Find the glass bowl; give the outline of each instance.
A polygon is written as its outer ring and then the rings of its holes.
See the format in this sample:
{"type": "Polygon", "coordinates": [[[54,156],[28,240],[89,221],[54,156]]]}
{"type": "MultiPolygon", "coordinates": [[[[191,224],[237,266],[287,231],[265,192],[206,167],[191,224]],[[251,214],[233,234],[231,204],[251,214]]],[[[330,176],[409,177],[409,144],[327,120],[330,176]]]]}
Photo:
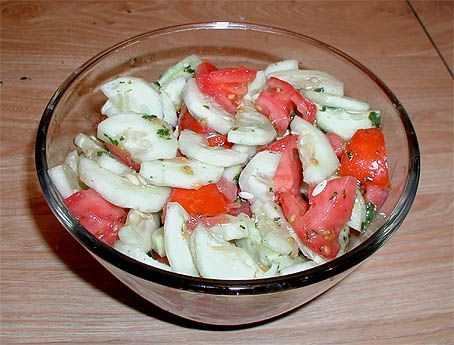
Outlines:
{"type": "Polygon", "coordinates": [[[383,82],[359,62],[333,47],[309,37],[277,28],[245,23],[213,22],[170,27],[146,33],[124,41],[98,54],[72,73],[57,90],[45,109],[38,129],[35,152],[37,173],[45,197],[53,213],[75,239],[115,276],[134,291],[160,308],[185,318],[204,323],[218,325],[241,325],[265,320],[283,314],[304,304],[336,284],[392,237],[409,211],[417,190],[420,166],[417,139],[408,115],[398,100],[383,82]],[[191,277],[161,270],[131,259],[101,242],[82,227],[66,208],[47,174],[49,168],[61,163],[69,150],[74,148],[72,140],[79,131],[92,135],[101,118],[100,109],[105,99],[99,89],[102,84],[119,74],[137,76],[153,81],[171,64],[190,54],[196,54],[220,67],[243,65],[252,68],[261,69],[268,64],[285,59],[297,59],[305,69],[315,69],[328,72],[344,82],[346,95],[369,101],[371,107],[382,111],[384,122],[383,129],[387,146],[392,185],[389,196],[381,210],[385,216],[377,217],[353,249],[338,258],[311,269],[290,275],[258,280],[227,281],[191,277]]]}

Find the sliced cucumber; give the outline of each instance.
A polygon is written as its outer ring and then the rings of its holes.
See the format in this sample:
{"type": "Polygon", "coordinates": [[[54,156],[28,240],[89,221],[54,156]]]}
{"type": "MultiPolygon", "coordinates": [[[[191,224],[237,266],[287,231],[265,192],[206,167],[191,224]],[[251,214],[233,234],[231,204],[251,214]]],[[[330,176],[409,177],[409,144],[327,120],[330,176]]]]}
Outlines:
{"type": "Polygon", "coordinates": [[[110,106],[103,107],[104,111],[112,114],[115,109],[120,113],[133,112],[143,114],[153,115],[159,118],[163,119],[163,112],[162,105],[159,93],[155,88],[146,81],[140,78],[130,77],[118,77],[101,86],[101,90],[106,96],[114,107],[110,106]]]}
{"type": "Polygon", "coordinates": [[[356,112],[365,112],[369,111],[370,107],[368,103],[364,102],[348,97],[343,97],[330,94],[323,92],[318,92],[311,90],[303,91],[303,96],[307,98],[318,104],[337,108],[341,108],[347,111],[356,112]]]}
{"type": "Polygon", "coordinates": [[[230,149],[225,149],[221,147],[210,147],[204,137],[190,130],[186,129],[180,133],[178,145],[181,152],[182,153],[189,158],[208,164],[221,167],[228,167],[246,163],[248,156],[246,153],[240,152],[230,149]]]}
{"type": "Polygon", "coordinates": [[[168,94],[164,91],[163,90],[160,94],[161,102],[162,102],[163,116],[163,120],[165,121],[173,127],[176,127],[177,123],[177,115],[175,106],[168,94]]]}
{"type": "Polygon", "coordinates": [[[187,79],[191,78],[196,70],[198,65],[202,62],[198,56],[194,55],[190,55],[171,66],[162,74],[158,80],[159,85],[162,87],[164,86],[173,80],[181,76],[187,79]]]}
{"type": "Polygon", "coordinates": [[[80,148],[85,155],[86,156],[91,159],[95,159],[99,156],[107,152],[102,142],[99,142],[95,137],[89,137],[82,133],[80,133],[75,136],[74,143],[78,148],[80,148]]]}
{"type": "Polygon", "coordinates": [[[167,84],[161,88],[161,92],[166,92],[172,101],[176,109],[179,110],[181,106],[183,90],[186,84],[186,78],[182,76],[181,76],[174,79],[167,84]]]}
{"type": "Polygon", "coordinates": [[[334,174],[340,164],[335,153],[328,139],[324,133],[308,122],[297,116],[293,120],[290,125],[293,134],[297,134],[299,138],[297,143],[299,155],[301,159],[303,167],[303,181],[309,184],[317,184],[334,174]]]}
{"type": "Polygon", "coordinates": [[[299,70],[295,69],[295,70],[280,71],[271,73],[268,77],[274,77],[286,81],[299,90],[307,90],[322,89],[325,93],[339,96],[343,96],[344,92],[344,87],[342,82],[334,77],[324,72],[313,70],[299,70]]]}
{"type": "Polygon", "coordinates": [[[209,97],[204,97],[197,86],[197,82],[193,79],[189,79],[183,91],[183,98],[184,102],[192,116],[193,116],[198,120],[204,119],[208,125],[221,134],[225,134],[234,126],[234,117],[219,106],[209,97]]]}
{"type": "Polygon", "coordinates": [[[317,265],[315,262],[311,261],[307,261],[305,262],[297,263],[293,265],[289,266],[284,269],[280,271],[280,275],[285,275],[299,272],[303,271],[316,267],[317,265]]]}
{"type": "Polygon", "coordinates": [[[249,228],[255,226],[253,221],[249,217],[243,213],[242,213],[237,216],[231,216],[227,215],[228,221],[221,224],[216,225],[209,228],[209,232],[213,234],[214,236],[223,240],[224,241],[229,241],[236,240],[247,237],[249,234],[249,228]]]}
{"type": "Polygon", "coordinates": [[[121,112],[120,111],[111,101],[107,100],[101,109],[101,113],[109,117],[117,114],[121,112]]]}
{"type": "Polygon", "coordinates": [[[132,178],[130,179],[119,176],[102,168],[95,162],[82,156],[79,163],[79,173],[81,181],[98,192],[105,199],[115,205],[126,208],[136,209],[147,213],[156,212],[162,209],[170,194],[170,188],[166,187],[160,187],[141,184],[139,179],[134,176],[135,183],[131,182],[132,178]]]}
{"type": "Polygon", "coordinates": [[[298,66],[299,64],[297,60],[284,60],[268,65],[264,71],[265,76],[268,77],[270,74],[281,71],[294,70],[298,70],[298,66]]]}
{"type": "Polygon", "coordinates": [[[196,266],[194,264],[192,256],[189,248],[188,237],[189,235],[186,226],[186,222],[189,218],[189,216],[185,210],[178,203],[172,202],[167,203],[166,218],[164,225],[164,235],[166,254],[173,271],[184,274],[194,276],[199,276],[196,266]]]}
{"type": "Polygon", "coordinates": [[[153,232],[151,236],[151,240],[152,240],[151,246],[152,250],[156,252],[159,256],[164,257],[166,256],[165,246],[164,233],[164,227],[160,227],[160,228],[153,232]]]}
{"type": "Polygon", "coordinates": [[[247,96],[252,97],[257,94],[263,89],[265,88],[266,84],[266,77],[264,71],[257,71],[255,79],[249,84],[248,89],[247,96]]]}
{"type": "Polygon", "coordinates": [[[272,180],[275,174],[281,158],[281,154],[277,152],[267,151],[263,151],[256,154],[247,164],[241,173],[239,179],[240,191],[249,193],[253,195],[255,199],[264,201],[269,200],[273,200],[274,196],[273,185],[272,180]]]}
{"type": "Polygon", "coordinates": [[[170,126],[165,122],[157,118],[148,119],[147,115],[142,115],[130,113],[120,114],[108,118],[99,123],[97,130],[97,134],[98,138],[105,142],[120,146],[127,150],[135,161],[139,162],[164,158],[175,158],[177,150],[177,141],[170,126]]]}
{"type": "Polygon", "coordinates": [[[167,271],[171,271],[170,266],[162,263],[150,257],[146,253],[136,246],[123,244],[120,240],[114,243],[114,249],[136,260],[157,268],[162,269],[167,271]]]}
{"type": "Polygon", "coordinates": [[[199,224],[191,234],[191,242],[196,264],[199,271],[202,277],[216,279],[253,279],[260,268],[249,254],[244,249],[239,248],[228,242],[215,237],[203,226],[199,224]]]}
{"type": "MultiPolygon", "coordinates": [[[[224,177],[231,181],[235,183],[238,183],[239,176],[244,165],[245,164],[240,164],[231,167],[225,168],[223,175],[223,177],[224,177]]],[[[232,147],[233,150],[246,153],[248,157],[247,160],[251,158],[256,154],[257,150],[257,146],[242,145],[236,144],[232,147]]]]}
{"type": "Polygon", "coordinates": [[[218,182],[222,176],[224,169],[221,167],[211,165],[192,160],[182,157],[178,157],[170,160],[158,160],[143,162],[141,166],[140,174],[147,180],[153,184],[159,186],[167,186],[179,188],[196,189],[205,185],[218,182]]]}
{"type": "Polygon", "coordinates": [[[363,197],[360,191],[358,189],[357,191],[357,197],[356,197],[351,217],[347,224],[350,227],[356,230],[361,232],[362,230],[362,224],[365,222],[366,218],[366,205],[363,197]]]}
{"type": "Polygon", "coordinates": [[[359,129],[373,128],[372,122],[369,118],[369,112],[360,112],[352,113],[339,108],[323,107],[318,106],[318,109],[316,114],[317,126],[324,130],[326,132],[334,132],[346,141],[350,140],[356,131],[359,129]]]}
{"type": "Polygon", "coordinates": [[[249,107],[241,107],[238,111],[235,117],[235,125],[228,133],[228,141],[233,143],[245,145],[264,145],[272,142],[276,137],[277,133],[268,118],[249,107]]]}
{"type": "Polygon", "coordinates": [[[137,246],[146,253],[150,251],[152,247],[152,243],[151,236],[154,231],[159,228],[160,222],[158,214],[154,213],[145,213],[131,209],[129,212],[124,226],[119,230],[119,238],[122,243],[128,245],[137,246]]]}

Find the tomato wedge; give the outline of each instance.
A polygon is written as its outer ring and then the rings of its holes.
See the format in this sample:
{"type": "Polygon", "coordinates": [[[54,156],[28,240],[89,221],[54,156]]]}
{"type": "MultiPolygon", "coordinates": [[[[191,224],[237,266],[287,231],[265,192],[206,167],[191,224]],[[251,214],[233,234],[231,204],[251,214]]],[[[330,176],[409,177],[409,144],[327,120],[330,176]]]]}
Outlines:
{"type": "Polygon", "coordinates": [[[256,71],[251,69],[246,69],[243,65],[236,68],[228,68],[217,70],[213,70],[214,66],[208,63],[202,63],[198,68],[195,75],[198,86],[201,92],[214,98],[219,105],[225,110],[231,114],[235,114],[239,103],[248,90],[248,84],[250,83],[255,79],[256,71]]]}
{"type": "Polygon", "coordinates": [[[292,224],[299,218],[300,218],[308,211],[309,205],[307,201],[299,194],[280,193],[277,198],[283,210],[285,216],[289,223],[292,224]]]}
{"type": "Polygon", "coordinates": [[[197,189],[189,189],[173,188],[173,189],[169,198],[169,202],[177,202],[192,216],[213,216],[228,212],[230,201],[224,193],[220,192],[215,184],[210,184],[197,189]]]}
{"type": "Polygon", "coordinates": [[[138,172],[140,171],[140,164],[136,162],[133,161],[130,153],[125,149],[116,145],[109,143],[105,143],[105,145],[109,152],[119,160],[130,168],[138,172]]]}
{"type": "Polygon", "coordinates": [[[274,191],[278,193],[291,193],[297,195],[299,195],[301,191],[302,181],[302,166],[297,149],[297,143],[298,137],[295,135],[290,135],[273,143],[262,147],[261,150],[268,150],[281,153],[281,159],[273,179],[273,183],[274,191]]]}
{"type": "Polygon", "coordinates": [[[311,101],[306,99],[290,84],[284,81],[274,77],[270,77],[267,81],[268,90],[263,90],[260,94],[256,102],[256,106],[259,111],[270,118],[278,133],[278,135],[283,135],[288,127],[291,120],[291,115],[296,109],[306,121],[312,122],[314,121],[317,109],[316,105],[311,101]]]}
{"type": "Polygon", "coordinates": [[[344,227],[350,218],[356,197],[357,179],[349,176],[337,178],[329,181],[323,190],[315,196],[309,193],[309,209],[301,218],[296,218],[293,224],[294,229],[305,245],[319,255],[327,259],[336,257],[340,249],[338,238],[340,232],[344,227]]]}
{"type": "Polygon", "coordinates": [[[380,186],[372,185],[367,185],[365,190],[364,197],[366,203],[371,202],[375,205],[377,210],[379,210],[387,198],[389,194],[389,192],[384,188],[380,186]]]}
{"type": "Polygon", "coordinates": [[[340,176],[353,176],[357,178],[365,185],[376,185],[385,187],[389,187],[389,175],[386,150],[383,133],[380,128],[370,128],[368,129],[361,129],[357,130],[348,144],[341,159],[340,172],[340,176]]]}
{"type": "Polygon", "coordinates": [[[89,189],[87,190],[82,190],[73,194],[64,200],[64,203],[69,210],[88,231],[105,243],[112,246],[118,238],[118,231],[121,229],[125,222],[126,216],[126,210],[114,205],[107,201],[93,189],[89,189]]]}

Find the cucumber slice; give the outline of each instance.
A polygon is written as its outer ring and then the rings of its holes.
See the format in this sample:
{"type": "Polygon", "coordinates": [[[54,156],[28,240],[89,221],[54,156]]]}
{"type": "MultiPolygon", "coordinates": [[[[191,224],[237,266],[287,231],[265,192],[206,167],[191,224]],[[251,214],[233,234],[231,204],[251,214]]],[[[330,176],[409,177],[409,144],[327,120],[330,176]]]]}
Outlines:
{"type": "Polygon", "coordinates": [[[181,76],[187,79],[191,78],[196,70],[198,65],[202,62],[198,56],[194,55],[190,55],[171,66],[162,74],[158,80],[159,85],[162,87],[164,86],[173,80],[181,76]]]}
{"type": "Polygon", "coordinates": [[[265,76],[267,77],[271,74],[280,71],[294,70],[298,70],[298,66],[299,64],[297,60],[284,60],[268,65],[264,71],[265,76]]]}
{"type": "Polygon", "coordinates": [[[230,243],[215,237],[202,225],[198,225],[192,233],[191,238],[192,249],[197,267],[202,277],[216,279],[253,279],[260,269],[254,260],[244,249],[237,247],[230,243]]]}
{"type": "Polygon", "coordinates": [[[358,189],[357,191],[357,197],[356,197],[350,220],[347,222],[347,226],[348,226],[358,231],[362,232],[362,226],[363,224],[366,220],[366,205],[363,197],[360,191],[358,189]]]}
{"type": "Polygon", "coordinates": [[[340,108],[321,107],[319,106],[316,114],[317,126],[324,130],[326,132],[333,132],[337,134],[346,141],[350,140],[356,131],[359,129],[373,128],[372,122],[369,118],[369,112],[358,112],[354,113],[348,112],[340,108]]]}
{"type": "Polygon", "coordinates": [[[347,111],[356,112],[365,112],[369,111],[370,107],[368,103],[353,99],[354,98],[344,97],[333,95],[323,92],[318,92],[311,90],[303,91],[303,96],[307,98],[318,104],[337,108],[341,108],[347,111]]]}
{"type": "Polygon", "coordinates": [[[183,90],[186,84],[187,79],[185,77],[181,76],[174,79],[167,84],[161,88],[161,92],[166,92],[172,101],[176,109],[179,110],[181,106],[183,90]]]}
{"type": "Polygon", "coordinates": [[[141,184],[139,179],[135,176],[131,175],[135,179],[130,179],[119,176],[102,168],[96,162],[81,156],[79,164],[79,173],[81,181],[98,192],[104,198],[113,204],[125,208],[135,209],[147,213],[156,212],[162,209],[170,194],[170,188],[164,187],[159,187],[141,184]]]}
{"type": "MultiPolygon", "coordinates": [[[[231,181],[235,183],[238,183],[239,176],[244,165],[245,164],[240,164],[234,166],[225,168],[223,175],[223,177],[224,177],[231,181]]],[[[257,153],[257,146],[242,145],[236,144],[232,147],[233,150],[246,153],[248,157],[248,160],[257,153]]]]}
{"type": "Polygon", "coordinates": [[[144,80],[140,78],[130,77],[118,77],[101,86],[101,90],[109,100],[113,106],[108,105],[103,107],[104,111],[112,115],[116,109],[120,113],[133,112],[141,114],[146,114],[153,115],[159,118],[163,119],[163,112],[162,105],[159,93],[154,87],[144,80]]]}
{"type": "Polygon", "coordinates": [[[192,116],[193,116],[198,120],[204,119],[210,127],[211,127],[216,131],[222,134],[226,134],[233,126],[234,122],[234,117],[219,106],[210,98],[203,95],[198,88],[196,80],[192,78],[188,80],[183,91],[183,98],[184,102],[192,116]]]}
{"type": "Polygon", "coordinates": [[[135,161],[139,162],[164,158],[175,158],[177,150],[177,141],[173,134],[172,128],[165,122],[157,118],[148,119],[147,115],[141,115],[133,113],[117,114],[100,122],[97,129],[97,137],[103,141],[121,146],[127,150],[135,161]]]}
{"type": "Polygon", "coordinates": [[[209,184],[218,182],[222,176],[224,169],[220,167],[202,163],[197,161],[187,159],[183,157],[179,157],[169,160],[158,160],[143,162],[141,166],[140,174],[147,180],[153,184],[159,186],[166,186],[189,189],[196,189],[209,184]]]}
{"type": "Polygon", "coordinates": [[[107,100],[101,109],[101,113],[106,116],[109,117],[117,114],[121,112],[120,111],[111,101],[107,100]]]}
{"type": "Polygon", "coordinates": [[[239,179],[240,191],[249,193],[254,196],[254,200],[256,199],[264,201],[269,200],[273,200],[274,196],[273,185],[272,180],[275,174],[281,158],[281,154],[277,152],[267,151],[263,151],[256,154],[247,164],[241,173],[239,179]]]}
{"type": "Polygon", "coordinates": [[[161,101],[162,103],[163,115],[163,120],[165,121],[173,127],[177,127],[177,115],[175,106],[168,94],[164,91],[163,90],[160,94],[161,101]]]}
{"type": "Polygon", "coordinates": [[[247,237],[249,234],[249,228],[255,226],[253,221],[245,214],[242,213],[235,217],[228,215],[226,215],[229,221],[224,223],[213,226],[209,228],[209,232],[217,238],[221,239],[224,241],[229,241],[236,240],[247,237]]]}
{"type": "Polygon", "coordinates": [[[186,226],[186,222],[189,218],[189,216],[185,210],[178,203],[172,202],[167,203],[166,218],[164,226],[164,238],[167,258],[173,271],[184,274],[194,276],[199,276],[196,266],[194,264],[192,256],[189,248],[188,237],[189,235],[186,226]]]}
{"type": "Polygon", "coordinates": [[[324,72],[319,71],[315,70],[296,70],[279,71],[270,74],[269,77],[275,77],[282,80],[286,81],[299,90],[308,90],[319,89],[323,88],[324,92],[330,94],[339,96],[343,96],[344,92],[344,87],[342,82],[334,77],[324,72]]]}
{"type": "Polygon", "coordinates": [[[165,246],[164,233],[164,227],[160,227],[160,228],[153,232],[151,236],[151,246],[152,250],[156,252],[159,256],[164,257],[166,256],[165,246]]]}
{"type": "Polygon", "coordinates": [[[154,231],[159,228],[160,220],[157,213],[145,213],[131,209],[129,212],[124,226],[119,230],[119,238],[122,243],[127,245],[136,246],[146,253],[150,251],[152,247],[152,243],[151,236],[154,231]]]}
{"type": "Polygon", "coordinates": [[[114,245],[114,249],[136,260],[157,268],[162,269],[167,271],[171,271],[170,266],[162,263],[150,257],[146,253],[136,246],[128,245],[124,244],[120,241],[116,241],[114,245]]]}
{"type": "Polygon", "coordinates": [[[235,125],[228,133],[228,141],[232,143],[246,145],[264,145],[272,142],[275,138],[277,134],[273,126],[267,117],[259,113],[252,108],[248,107],[241,107],[238,111],[235,117],[235,125]]]}
{"type": "Polygon", "coordinates": [[[297,143],[299,155],[301,159],[303,167],[303,181],[309,184],[317,184],[334,174],[340,164],[335,153],[328,139],[324,133],[308,122],[297,116],[293,120],[290,125],[293,134],[297,134],[299,138],[297,143]]]}
{"type": "Polygon", "coordinates": [[[247,94],[250,98],[257,94],[263,89],[265,88],[266,84],[266,77],[264,71],[257,71],[255,79],[248,85],[248,90],[247,94]]]}
{"type": "Polygon", "coordinates": [[[209,147],[205,137],[185,128],[180,134],[178,146],[181,152],[182,153],[189,158],[208,164],[220,167],[228,167],[246,163],[248,156],[246,153],[240,152],[230,149],[225,149],[221,147],[209,147]]]}

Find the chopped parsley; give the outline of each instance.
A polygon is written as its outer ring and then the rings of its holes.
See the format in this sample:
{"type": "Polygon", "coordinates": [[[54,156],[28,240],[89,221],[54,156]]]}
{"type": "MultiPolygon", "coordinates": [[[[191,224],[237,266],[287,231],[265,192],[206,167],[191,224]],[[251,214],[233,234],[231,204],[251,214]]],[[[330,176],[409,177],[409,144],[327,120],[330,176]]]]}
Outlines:
{"type": "Polygon", "coordinates": [[[154,115],[145,114],[141,117],[148,120],[155,118],[158,118],[156,117],[158,116],[154,115]]]}
{"type": "Polygon", "coordinates": [[[371,121],[373,126],[377,128],[381,128],[381,120],[380,113],[376,111],[372,111],[370,112],[368,117],[370,121],[371,121]]]}
{"type": "Polygon", "coordinates": [[[330,200],[335,200],[337,197],[338,193],[336,192],[337,191],[333,192],[332,196],[328,199],[330,200]]]}
{"type": "Polygon", "coordinates": [[[240,225],[240,228],[244,230],[247,228],[243,225],[240,225]]]}
{"type": "Polygon", "coordinates": [[[362,224],[361,228],[362,232],[371,222],[375,216],[376,214],[376,205],[371,202],[369,202],[365,204],[366,210],[366,215],[365,220],[362,224]]]}
{"type": "Polygon", "coordinates": [[[324,93],[325,91],[323,87],[319,87],[321,88],[317,88],[313,89],[313,91],[321,93],[324,93]]]}
{"type": "Polygon", "coordinates": [[[184,72],[192,74],[195,72],[195,68],[194,70],[190,65],[186,66],[185,66],[183,70],[184,72]]]}
{"type": "Polygon", "coordinates": [[[342,189],[342,195],[343,199],[347,199],[345,198],[347,197],[345,189],[342,189]]]}
{"type": "Polygon", "coordinates": [[[100,157],[104,154],[108,154],[108,152],[104,150],[100,151],[99,151],[95,154],[99,157],[100,157]]]}
{"type": "Polygon", "coordinates": [[[238,174],[234,176],[233,181],[238,182],[239,178],[241,172],[238,173],[238,174]]]}
{"type": "Polygon", "coordinates": [[[161,86],[159,82],[160,81],[154,81],[153,83],[156,87],[160,88],[161,86]]]}
{"type": "Polygon", "coordinates": [[[290,116],[291,121],[295,118],[296,114],[295,112],[292,112],[290,116]]]}
{"type": "Polygon", "coordinates": [[[162,138],[167,140],[171,140],[170,129],[166,128],[161,128],[157,130],[157,135],[162,138]]]}
{"type": "Polygon", "coordinates": [[[350,162],[353,158],[353,152],[352,150],[348,150],[350,151],[346,151],[348,152],[346,153],[349,160],[350,162]]]}
{"type": "Polygon", "coordinates": [[[119,140],[122,141],[124,141],[126,139],[122,136],[120,136],[119,140]]]}
{"type": "Polygon", "coordinates": [[[203,105],[204,108],[209,109],[211,108],[207,105],[203,105]]]}
{"type": "Polygon", "coordinates": [[[109,134],[104,133],[104,136],[114,145],[118,146],[119,143],[117,139],[114,139],[108,135],[109,134]]]}

